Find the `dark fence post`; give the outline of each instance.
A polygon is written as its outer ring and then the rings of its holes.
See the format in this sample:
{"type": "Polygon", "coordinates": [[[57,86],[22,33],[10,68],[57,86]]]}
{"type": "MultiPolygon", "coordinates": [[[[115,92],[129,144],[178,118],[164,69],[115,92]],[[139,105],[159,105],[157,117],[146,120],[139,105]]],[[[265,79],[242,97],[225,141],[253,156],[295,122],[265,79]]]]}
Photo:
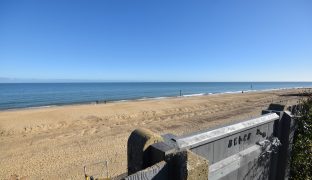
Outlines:
{"type": "Polygon", "coordinates": [[[280,147],[278,155],[279,153],[277,172],[278,175],[276,179],[281,180],[287,179],[289,178],[291,154],[294,136],[295,130],[295,124],[294,117],[289,111],[285,111],[283,114],[280,125],[281,129],[281,137],[279,138],[282,144],[281,149],[280,147]]]}
{"type": "Polygon", "coordinates": [[[288,179],[289,177],[291,154],[294,136],[295,131],[296,129],[294,117],[290,111],[285,111],[285,106],[283,105],[275,104],[271,104],[268,109],[263,111],[262,114],[271,113],[269,112],[274,112],[280,115],[280,120],[275,123],[274,126],[274,136],[278,137],[282,145],[279,149],[278,153],[273,155],[271,159],[270,172],[270,178],[268,179],[275,180],[281,180],[288,179]]]}

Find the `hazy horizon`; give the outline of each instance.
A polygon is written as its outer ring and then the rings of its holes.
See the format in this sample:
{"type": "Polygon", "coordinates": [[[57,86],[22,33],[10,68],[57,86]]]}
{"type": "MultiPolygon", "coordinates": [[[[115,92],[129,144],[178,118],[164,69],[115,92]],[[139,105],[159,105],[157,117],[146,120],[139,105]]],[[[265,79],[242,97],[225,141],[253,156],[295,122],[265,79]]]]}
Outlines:
{"type": "Polygon", "coordinates": [[[35,79],[37,78],[32,79],[14,78],[12,78],[0,77],[0,83],[146,83],[163,83],[161,82],[170,83],[213,83],[217,82],[215,83],[221,82],[219,83],[227,82],[231,83],[232,82],[234,83],[239,82],[248,82],[252,83],[263,82],[312,82],[312,81],[138,81],[133,80],[128,81],[124,80],[111,80],[91,79],[35,79]]]}

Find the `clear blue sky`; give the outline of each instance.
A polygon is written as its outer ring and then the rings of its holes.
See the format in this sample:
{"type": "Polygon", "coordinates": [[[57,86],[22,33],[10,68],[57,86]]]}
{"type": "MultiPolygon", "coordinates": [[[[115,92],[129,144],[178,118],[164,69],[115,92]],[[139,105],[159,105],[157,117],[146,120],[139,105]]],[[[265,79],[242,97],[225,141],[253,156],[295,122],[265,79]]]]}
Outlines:
{"type": "Polygon", "coordinates": [[[61,79],[127,81],[312,81],[312,0],[257,0],[253,1],[249,0],[242,1],[236,0],[191,0],[187,1],[179,0],[94,0],[90,1],[66,0],[27,0],[23,1],[11,0],[0,0],[0,79],[9,78],[36,79],[61,79]]]}

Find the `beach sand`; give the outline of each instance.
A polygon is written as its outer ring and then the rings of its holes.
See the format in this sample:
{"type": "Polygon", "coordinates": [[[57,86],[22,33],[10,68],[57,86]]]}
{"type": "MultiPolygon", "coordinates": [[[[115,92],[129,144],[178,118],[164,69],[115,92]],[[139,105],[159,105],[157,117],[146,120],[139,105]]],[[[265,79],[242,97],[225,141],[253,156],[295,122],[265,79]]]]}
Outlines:
{"type": "Polygon", "coordinates": [[[126,172],[127,163],[126,158],[126,146],[128,137],[134,129],[144,127],[160,134],[171,133],[178,135],[186,134],[235,121],[239,121],[260,115],[262,109],[266,109],[272,101],[287,104],[295,104],[299,99],[294,96],[281,96],[286,94],[302,92],[302,89],[293,89],[291,90],[283,90],[228,94],[223,94],[193,97],[173,98],[154,100],[119,102],[103,104],[75,105],[35,109],[26,109],[0,112],[0,179],[10,179],[11,176],[28,179],[84,179],[83,166],[97,162],[108,161],[109,175],[115,175],[126,172]]]}

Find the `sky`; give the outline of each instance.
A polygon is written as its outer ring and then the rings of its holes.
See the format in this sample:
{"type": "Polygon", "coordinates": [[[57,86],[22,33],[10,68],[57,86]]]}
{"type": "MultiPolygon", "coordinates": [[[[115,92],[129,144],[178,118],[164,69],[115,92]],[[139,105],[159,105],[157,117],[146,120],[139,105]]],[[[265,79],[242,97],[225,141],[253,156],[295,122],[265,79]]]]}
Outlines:
{"type": "Polygon", "coordinates": [[[49,0],[0,0],[0,81],[28,80],[57,81],[181,81],[291,81],[312,81],[312,0],[306,0],[234,0],[111,0],[49,0]]]}

